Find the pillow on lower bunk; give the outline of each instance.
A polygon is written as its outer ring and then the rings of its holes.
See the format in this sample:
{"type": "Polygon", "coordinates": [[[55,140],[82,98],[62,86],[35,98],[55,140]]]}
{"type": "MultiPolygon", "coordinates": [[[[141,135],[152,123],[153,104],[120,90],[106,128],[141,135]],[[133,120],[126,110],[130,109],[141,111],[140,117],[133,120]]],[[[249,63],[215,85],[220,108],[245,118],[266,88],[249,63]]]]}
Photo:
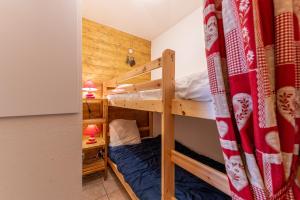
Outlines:
{"type": "Polygon", "coordinates": [[[124,145],[128,145],[137,144],[141,143],[141,140],[139,131],[135,120],[115,119],[117,120],[113,120],[109,125],[110,142],[110,146],[114,147],[115,146],[124,145]]]}

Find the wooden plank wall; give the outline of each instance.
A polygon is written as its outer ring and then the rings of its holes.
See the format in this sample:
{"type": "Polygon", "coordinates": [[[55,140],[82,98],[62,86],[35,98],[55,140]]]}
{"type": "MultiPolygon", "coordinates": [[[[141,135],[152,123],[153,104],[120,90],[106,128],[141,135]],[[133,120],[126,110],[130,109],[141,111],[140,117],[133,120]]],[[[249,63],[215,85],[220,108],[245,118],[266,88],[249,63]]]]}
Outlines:
{"type": "MultiPolygon", "coordinates": [[[[132,67],[126,64],[126,59],[128,52],[128,48],[133,48],[136,63],[135,67],[136,67],[151,61],[151,42],[147,40],[126,33],[107,26],[101,25],[87,19],[83,18],[82,35],[82,71],[83,73],[82,78],[83,82],[88,79],[92,79],[99,89],[97,96],[99,97],[101,93],[101,83],[128,71],[132,70],[132,67]]],[[[136,82],[150,80],[150,74],[135,79],[129,82],[136,82]]]]}

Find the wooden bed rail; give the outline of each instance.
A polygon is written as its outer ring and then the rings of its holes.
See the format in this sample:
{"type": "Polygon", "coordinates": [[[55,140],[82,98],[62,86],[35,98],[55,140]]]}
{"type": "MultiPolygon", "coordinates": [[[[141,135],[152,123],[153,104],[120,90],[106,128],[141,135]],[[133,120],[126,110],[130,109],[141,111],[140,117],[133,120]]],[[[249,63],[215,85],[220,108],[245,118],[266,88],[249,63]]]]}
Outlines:
{"type": "Polygon", "coordinates": [[[135,84],[134,84],[127,86],[123,87],[117,92],[113,90],[108,90],[107,93],[108,95],[113,94],[131,93],[134,92],[142,91],[154,89],[159,89],[161,88],[162,80],[160,79],[156,80],[154,80],[141,83],[135,84]]]}
{"type": "Polygon", "coordinates": [[[143,127],[138,127],[138,129],[140,132],[145,131],[149,131],[150,130],[150,126],[147,126],[143,127]]]}
{"type": "Polygon", "coordinates": [[[149,63],[143,65],[134,69],[135,70],[130,71],[127,73],[109,81],[105,83],[107,87],[115,87],[119,84],[125,81],[150,72],[155,69],[162,67],[161,64],[161,58],[157,58],[159,59],[154,60],[149,63]]]}
{"type": "Polygon", "coordinates": [[[213,168],[199,162],[174,150],[172,150],[171,155],[172,162],[183,168],[198,177],[226,194],[230,195],[230,190],[227,175],[213,168]]]}
{"type": "Polygon", "coordinates": [[[124,177],[118,169],[115,163],[114,163],[109,159],[108,158],[108,162],[111,167],[111,168],[117,176],[120,181],[124,187],[131,199],[132,200],[139,200],[139,199],[134,192],[131,187],[126,181],[124,177]]]}

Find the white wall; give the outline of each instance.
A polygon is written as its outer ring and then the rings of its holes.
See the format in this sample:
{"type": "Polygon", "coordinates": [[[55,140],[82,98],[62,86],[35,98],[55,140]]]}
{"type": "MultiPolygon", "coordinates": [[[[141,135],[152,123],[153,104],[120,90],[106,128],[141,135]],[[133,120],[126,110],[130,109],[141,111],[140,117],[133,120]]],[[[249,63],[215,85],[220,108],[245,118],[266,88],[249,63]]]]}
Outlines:
{"type": "Polygon", "coordinates": [[[62,115],[40,116],[24,117],[0,118],[0,156],[1,160],[0,171],[0,200],[80,200],[81,190],[81,114],[74,114],[72,115],[62,115]]]}
{"type": "Polygon", "coordinates": [[[77,89],[79,85],[78,78],[81,75],[79,69],[73,66],[78,65],[80,56],[78,49],[81,44],[79,39],[80,35],[80,27],[78,15],[78,1],[72,1],[50,0],[52,1],[30,0],[23,1],[17,0],[10,0],[8,1],[0,1],[0,20],[1,24],[0,37],[0,43],[2,48],[0,48],[0,94],[3,95],[0,101],[0,117],[12,116],[67,113],[74,113],[79,112],[79,106],[80,100],[77,95],[78,93],[77,89]]]}
{"type": "Polygon", "coordinates": [[[1,27],[0,34],[1,40],[0,51],[0,68],[1,88],[0,112],[6,110],[4,115],[14,115],[14,117],[0,117],[0,156],[1,160],[0,169],[0,200],[81,200],[81,107],[80,103],[81,67],[81,20],[79,0],[70,1],[53,0],[49,1],[31,0],[24,1],[10,0],[0,2],[0,21],[6,28],[1,27]],[[63,98],[61,93],[69,89],[71,96],[63,98]],[[44,115],[49,112],[62,114],[56,115],[44,115]],[[46,95],[35,99],[35,95],[46,95]],[[7,82],[1,82],[4,75],[7,82]],[[24,116],[24,115],[40,114],[37,116],[24,116]],[[62,76],[66,84],[61,84],[62,76]],[[28,94],[33,101],[28,102],[28,94]],[[46,103],[41,100],[47,96],[46,103]],[[34,105],[39,108],[45,109],[34,109],[34,105]],[[75,114],[65,114],[70,111],[75,114]],[[40,35],[39,31],[45,33],[40,35]],[[36,36],[35,40],[31,36],[36,36]],[[57,86],[62,86],[63,90],[57,86]],[[28,84],[32,87],[27,88],[28,84]]]}
{"type": "MultiPolygon", "coordinates": [[[[177,24],[156,38],[152,42],[152,49],[151,53],[152,59],[154,59],[161,56],[162,51],[167,48],[175,50],[176,54],[176,76],[177,78],[197,72],[207,70],[206,64],[204,32],[202,23],[203,19],[202,10],[202,6],[183,19],[177,24]]],[[[177,140],[199,153],[214,159],[220,162],[224,162],[218,137],[218,134],[215,121],[211,120],[200,119],[176,116],[175,123],[175,136],[177,140]]],[[[157,134],[161,133],[160,117],[157,113],[154,117],[154,132],[157,134]]],[[[152,79],[156,79],[161,78],[161,71],[159,70],[152,72],[152,79]]]]}
{"type": "MultiPolygon", "coordinates": [[[[199,8],[187,16],[174,26],[151,41],[151,55],[152,59],[158,58],[162,55],[162,51],[167,48],[175,50],[176,56],[176,78],[181,77],[193,73],[206,70],[205,44],[204,39],[204,33],[202,23],[203,19],[202,14],[202,8],[199,8]]],[[[152,73],[152,79],[156,79],[161,78],[161,70],[157,70],[152,73]]]]}

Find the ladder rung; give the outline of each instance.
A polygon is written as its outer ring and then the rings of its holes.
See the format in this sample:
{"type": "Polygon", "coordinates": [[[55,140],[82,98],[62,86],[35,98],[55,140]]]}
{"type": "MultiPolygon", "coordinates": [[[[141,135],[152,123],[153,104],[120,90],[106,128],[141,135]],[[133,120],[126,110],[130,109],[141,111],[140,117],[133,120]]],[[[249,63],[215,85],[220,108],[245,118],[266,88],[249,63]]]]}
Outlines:
{"type": "Polygon", "coordinates": [[[172,162],[183,168],[201,179],[215,187],[225,193],[229,195],[231,194],[230,190],[227,175],[213,168],[195,160],[178,152],[172,149],[171,154],[171,158],[172,162]]]}

